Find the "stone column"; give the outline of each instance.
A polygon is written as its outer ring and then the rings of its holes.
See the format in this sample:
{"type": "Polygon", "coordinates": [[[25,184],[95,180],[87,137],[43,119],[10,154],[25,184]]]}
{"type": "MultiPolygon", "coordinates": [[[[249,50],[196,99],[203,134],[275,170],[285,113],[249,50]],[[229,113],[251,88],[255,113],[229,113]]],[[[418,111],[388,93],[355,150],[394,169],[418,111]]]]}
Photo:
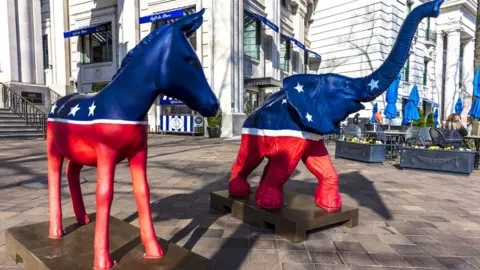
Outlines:
{"type": "Polygon", "coordinates": [[[51,61],[53,77],[53,82],[50,87],[55,91],[61,95],[66,95],[70,76],[70,66],[69,62],[70,56],[69,45],[70,39],[64,39],[63,33],[69,29],[66,19],[68,15],[68,7],[66,7],[64,1],[50,1],[50,9],[51,29],[50,34],[51,36],[50,41],[52,41],[50,55],[51,53],[51,61]]]}
{"type": "Polygon", "coordinates": [[[443,106],[442,101],[442,95],[443,89],[442,91],[443,84],[442,86],[443,80],[443,55],[444,39],[444,35],[443,31],[438,31],[437,38],[436,50],[435,69],[435,80],[436,92],[437,94],[436,99],[438,100],[439,108],[438,107],[439,113],[439,121],[443,120],[442,119],[443,106]]]}
{"type": "Polygon", "coordinates": [[[467,123],[468,113],[472,105],[473,87],[473,80],[475,75],[473,59],[474,59],[475,40],[471,39],[466,42],[463,52],[463,76],[462,80],[465,87],[465,91],[462,96],[463,103],[464,105],[464,109],[461,114],[462,122],[466,125],[467,123]]]}
{"type": "MultiPolygon", "coordinates": [[[[269,46],[270,52],[269,51],[270,58],[267,66],[267,61],[265,62],[266,66],[266,72],[265,77],[271,77],[278,80],[280,79],[280,57],[279,53],[280,47],[280,33],[277,33],[267,26],[261,26],[266,29],[265,33],[269,42],[270,48],[269,46]]],[[[280,16],[280,1],[268,1],[266,8],[267,14],[267,18],[271,21],[276,25],[280,27],[281,23],[280,16]]]]}
{"type": "Polygon", "coordinates": [[[444,105],[443,103],[444,121],[454,110],[455,104],[458,98],[459,89],[458,88],[460,80],[459,75],[459,71],[460,43],[460,32],[459,28],[449,32],[448,35],[447,60],[446,67],[445,82],[444,105]]]}
{"type": "Polygon", "coordinates": [[[212,25],[211,30],[212,57],[211,68],[211,84],[212,88],[220,102],[222,113],[222,137],[231,137],[234,133],[234,129],[238,130],[241,126],[243,122],[241,118],[243,109],[243,91],[244,87],[243,68],[243,0],[221,1],[211,0],[210,4],[211,6],[209,19],[212,25]]]}
{"type": "Polygon", "coordinates": [[[32,3],[32,14],[31,18],[32,22],[33,38],[33,45],[32,49],[34,50],[35,59],[35,66],[31,68],[34,75],[34,81],[36,84],[43,85],[45,84],[44,59],[43,52],[42,26],[41,9],[41,1],[34,1],[30,0],[32,3]]]}
{"type": "Polygon", "coordinates": [[[17,14],[18,36],[19,50],[18,50],[20,62],[20,82],[29,83],[35,83],[35,78],[34,74],[35,68],[35,56],[33,48],[34,48],[33,29],[32,15],[31,11],[32,9],[32,0],[17,0],[17,14]]]}

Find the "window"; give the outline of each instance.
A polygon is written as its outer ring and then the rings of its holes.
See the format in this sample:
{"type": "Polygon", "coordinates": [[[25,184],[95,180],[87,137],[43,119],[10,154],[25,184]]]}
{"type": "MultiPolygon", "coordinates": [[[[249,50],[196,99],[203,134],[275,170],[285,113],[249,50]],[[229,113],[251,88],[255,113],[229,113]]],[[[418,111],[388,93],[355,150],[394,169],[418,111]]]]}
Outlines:
{"type": "Polygon", "coordinates": [[[412,7],[413,3],[411,3],[407,0],[407,14],[411,12],[412,11],[412,7]]]}
{"type": "Polygon", "coordinates": [[[282,71],[289,72],[290,70],[291,49],[291,42],[285,38],[283,37],[281,37],[280,50],[280,68],[282,71]]]}
{"type": "Polygon", "coordinates": [[[281,4],[283,7],[287,7],[287,0],[281,0],[281,4]]]}
{"type": "Polygon", "coordinates": [[[426,28],[426,33],[425,31],[426,39],[427,41],[431,41],[432,39],[430,32],[430,17],[427,17],[426,28]]]}
{"type": "Polygon", "coordinates": [[[464,55],[464,45],[466,45],[462,42],[460,45],[460,55],[458,63],[459,69],[459,89],[462,89],[464,82],[464,73],[463,65],[464,55]]]}
{"type": "Polygon", "coordinates": [[[426,86],[427,86],[428,80],[428,64],[429,62],[426,58],[424,61],[423,79],[423,85],[426,86]]]}
{"type": "Polygon", "coordinates": [[[252,58],[259,60],[260,58],[260,21],[255,20],[246,14],[244,16],[244,35],[243,39],[244,43],[244,54],[252,58]]]}
{"type": "Polygon", "coordinates": [[[403,67],[401,72],[403,80],[407,82],[409,81],[410,62],[410,59],[408,58],[404,67],[403,67]]]}
{"type": "Polygon", "coordinates": [[[47,35],[43,35],[42,37],[43,53],[43,65],[44,69],[48,69],[49,67],[49,61],[48,44],[48,37],[47,35]]]}
{"type": "MultiPolygon", "coordinates": [[[[153,24],[153,28],[152,31],[164,25],[172,23],[180,19],[181,18],[177,18],[173,19],[160,21],[158,21],[153,24]]],[[[196,52],[197,46],[196,38],[197,36],[196,31],[194,32],[193,32],[191,36],[188,38],[191,45],[196,52]]],[[[184,9],[184,16],[187,16],[195,13],[196,12],[196,8],[195,7],[191,7],[191,8],[184,9]]]]}
{"type": "Polygon", "coordinates": [[[98,27],[96,32],[80,36],[79,41],[81,48],[81,53],[82,57],[81,62],[83,64],[106,62],[112,61],[112,30],[111,23],[107,23],[98,27]]]}
{"type": "Polygon", "coordinates": [[[304,73],[306,74],[308,73],[309,61],[309,52],[305,50],[304,53],[304,73]]]}

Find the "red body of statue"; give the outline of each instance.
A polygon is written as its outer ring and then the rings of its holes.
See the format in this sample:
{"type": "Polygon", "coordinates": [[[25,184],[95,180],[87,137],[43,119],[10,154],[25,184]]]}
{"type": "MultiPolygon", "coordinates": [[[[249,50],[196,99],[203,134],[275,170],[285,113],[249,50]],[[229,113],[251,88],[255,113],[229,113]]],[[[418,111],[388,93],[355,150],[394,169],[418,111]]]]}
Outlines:
{"type": "Polygon", "coordinates": [[[139,218],[141,239],[146,251],[146,258],[159,258],[163,256],[163,251],[157,240],[152,222],[149,198],[149,189],[146,176],[147,146],[147,138],[148,132],[146,124],[105,124],[73,125],[60,122],[54,122],[48,121],[47,128],[48,173],[50,204],[50,222],[49,237],[54,238],[62,237],[63,233],[60,188],[62,166],[64,158],[68,160],[67,175],[76,220],[80,224],[85,224],[89,222],[82,197],[80,183],[80,170],[85,165],[97,167],[96,208],[96,218],[94,244],[95,257],[94,262],[94,269],[109,269],[113,267],[109,252],[109,220],[111,205],[113,197],[113,183],[116,164],[127,158],[129,162],[132,176],[133,190],[137,205],[139,218]]]}
{"type": "Polygon", "coordinates": [[[316,141],[300,138],[284,136],[279,137],[269,136],[260,136],[243,134],[237,159],[232,168],[231,177],[229,184],[229,191],[231,195],[238,196],[246,196],[250,191],[250,186],[247,181],[248,176],[262,161],[266,156],[269,161],[265,168],[258,188],[255,195],[256,201],[258,205],[264,208],[278,208],[282,206],[283,198],[283,186],[295,169],[300,160],[304,162],[306,166],[318,179],[318,186],[315,192],[315,201],[317,205],[331,212],[340,208],[342,204],[341,197],[338,188],[338,174],[334,168],[325,146],[323,140],[316,141]]]}

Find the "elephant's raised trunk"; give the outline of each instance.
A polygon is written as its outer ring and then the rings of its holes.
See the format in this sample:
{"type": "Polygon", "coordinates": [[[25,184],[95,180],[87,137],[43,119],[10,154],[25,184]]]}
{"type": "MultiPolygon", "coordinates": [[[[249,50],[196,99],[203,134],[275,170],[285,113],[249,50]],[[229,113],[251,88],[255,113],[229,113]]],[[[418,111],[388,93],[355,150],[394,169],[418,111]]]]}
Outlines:
{"type": "Polygon", "coordinates": [[[365,87],[367,93],[362,93],[363,101],[372,101],[387,89],[394,80],[404,65],[408,57],[413,38],[422,19],[426,17],[437,17],[440,13],[440,7],[444,0],[435,0],[421,5],[410,12],[404,22],[397,37],[395,44],[386,60],[378,69],[368,76],[360,79],[365,87]]]}

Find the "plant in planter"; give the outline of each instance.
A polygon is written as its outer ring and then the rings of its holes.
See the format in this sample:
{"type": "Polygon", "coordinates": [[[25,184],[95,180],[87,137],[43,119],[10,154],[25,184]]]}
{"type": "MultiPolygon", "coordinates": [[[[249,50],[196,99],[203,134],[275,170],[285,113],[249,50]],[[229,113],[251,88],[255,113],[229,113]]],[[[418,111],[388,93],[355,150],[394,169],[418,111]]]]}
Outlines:
{"type": "Polygon", "coordinates": [[[108,82],[97,82],[92,84],[92,91],[93,93],[97,93],[99,92],[109,84],[108,82]]]}
{"type": "Polygon", "coordinates": [[[343,140],[337,140],[336,142],[335,157],[366,162],[371,163],[380,163],[386,160],[386,146],[382,142],[370,137],[362,138],[360,139],[356,137],[347,137],[343,140]]]}
{"type": "Polygon", "coordinates": [[[419,115],[420,115],[420,119],[418,120],[413,121],[413,124],[411,125],[422,128],[427,126],[426,123],[425,117],[424,113],[422,109],[418,109],[419,115]]]}
{"type": "Polygon", "coordinates": [[[210,139],[211,138],[219,138],[221,132],[220,127],[222,119],[222,113],[220,109],[219,109],[214,117],[208,117],[207,120],[207,131],[210,139]]]}
{"type": "Polygon", "coordinates": [[[435,128],[434,119],[434,115],[435,114],[432,113],[428,114],[426,121],[426,127],[435,128]]]}

